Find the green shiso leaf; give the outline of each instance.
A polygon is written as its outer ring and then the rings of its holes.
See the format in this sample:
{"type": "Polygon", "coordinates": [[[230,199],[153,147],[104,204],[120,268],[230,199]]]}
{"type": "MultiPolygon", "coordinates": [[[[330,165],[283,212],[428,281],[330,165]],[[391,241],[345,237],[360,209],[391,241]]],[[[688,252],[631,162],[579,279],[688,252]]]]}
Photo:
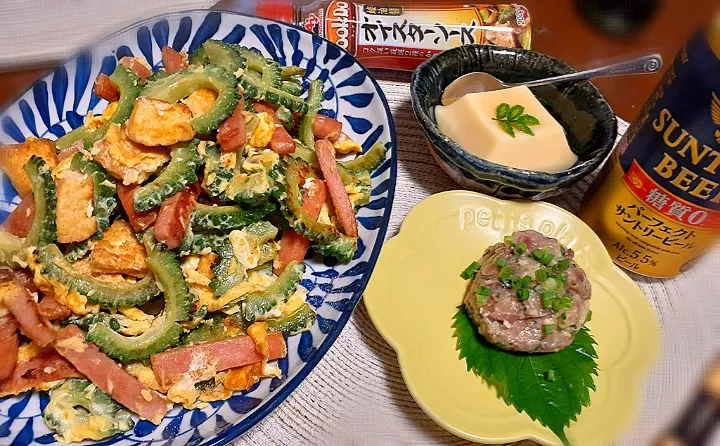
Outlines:
{"type": "Polygon", "coordinates": [[[597,355],[594,347],[595,343],[587,328],[583,328],[576,336],[572,344],[559,352],[546,354],[530,354],[503,350],[487,342],[478,332],[464,306],[460,306],[454,318],[453,327],[460,359],[465,359],[468,369],[494,387],[505,403],[514,407],[517,411],[525,413],[555,433],[566,446],[570,444],[564,432],[571,421],[575,421],[583,406],[588,407],[590,403],[590,390],[595,390],[593,375],[597,376],[597,355]],[[551,370],[554,377],[554,381],[548,381],[547,377],[551,370]]]}

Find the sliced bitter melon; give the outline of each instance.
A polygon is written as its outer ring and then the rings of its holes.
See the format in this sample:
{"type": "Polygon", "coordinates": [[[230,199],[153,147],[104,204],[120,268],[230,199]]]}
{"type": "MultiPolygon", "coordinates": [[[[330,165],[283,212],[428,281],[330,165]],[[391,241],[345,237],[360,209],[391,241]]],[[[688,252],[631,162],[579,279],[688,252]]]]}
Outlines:
{"type": "MultiPolygon", "coordinates": [[[[285,302],[291,294],[295,292],[302,278],[304,271],[304,264],[301,262],[293,261],[287,265],[285,269],[281,274],[268,288],[263,291],[250,294],[242,297],[242,312],[244,320],[248,323],[253,323],[256,319],[265,314],[279,304],[285,302]]],[[[237,301],[230,301],[226,307],[230,307],[237,304],[237,301]]]]}
{"type": "Polygon", "coordinates": [[[202,184],[203,189],[212,197],[218,197],[224,192],[233,176],[233,172],[223,166],[221,155],[220,146],[216,144],[211,146],[206,147],[203,154],[204,165],[204,178],[202,184]]]}
{"type": "Polygon", "coordinates": [[[235,74],[237,70],[245,68],[245,59],[238,51],[234,45],[216,40],[207,40],[191,54],[190,60],[192,64],[204,65],[208,63],[225,69],[231,73],[235,74]]]}
{"type": "Polygon", "coordinates": [[[293,113],[285,106],[279,106],[275,111],[276,115],[285,128],[289,131],[295,130],[296,125],[293,113]]]}
{"type": "Polygon", "coordinates": [[[89,304],[98,304],[106,308],[115,308],[142,305],[158,295],[160,291],[156,285],[153,276],[149,274],[141,280],[135,283],[112,283],[100,281],[92,276],[75,271],[73,267],[61,253],[57,245],[51,244],[38,249],[36,259],[41,274],[45,279],[63,284],[87,298],[89,304]]]}
{"type": "Polygon", "coordinates": [[[184,321],[189,318],[193,300],[182,272],[176,255],[169,251],[162,251],[155,249],[147,258],[148,267],[163,289],[165,301],[165,307],[162,313],[154,319],[150,328],[141,335],[132,337],[122,335],[103,323],[96,323],[91,326],[87,336],[87,340],[96,344],[105,353],[123,363],[140,360],[146,360],[153,354],[163,351],[168,348],[179,344],[183,329],[178,322],[184,321]]]}
{"type": "Polygon", "coordinates": [[[306,69],[293,65],[281,66],[281,75],[283,79],[291,78],[294,76],[305,76],[306,72],[306,69]]]}
{"type": "Polygon", "coordinates": [[[214,206],[201,204],[197,204],[191,218],[191,224],[194,229],[215,230],[221,230],[238,229],[247,226],[252,223],[259,221],[265,216],[276,209],[276,205],[270,202],[266,202],[256,207],[246,208],[237,205],[223,206],[214,206]]]}
{"type": "Polygon", "coordinates": [[[352,160],[348,161],[339,162],[340,165],[344,167],[348,171],[354,173],[362,171],[372,172],[380,166],[385,160],[387,152],[385,145],[380,142],[376,142],[368,151],[352,160]]]}
{"type": "Polygon", "coordinates": [[[17,267],[27,262],[28,252],[31,248],[44,246],[55,241],[56,237],[56,193],[55,186],[50,169],[43,158],[33,154],[23,168],[29,178],[35,205],[35,216],[30,230],[26,238],[19,238],[4,230],[0,230],[0,263],[12,267],[17,267]]]}
{"type": "Polygon", "coordinates": [[[308,330],[313,326],[317,317],[316,313],[310,305],[305,303],[289,315],[278,318],[270,318],[265,321],[267,323],[269,331],[277,331],[282,332],[285,337],[289,337],[308,330]]]}
{"type": "Polygon", "coordinates": [[[352,237],[342,234],[335,226],[319,222],[309,216],[302,208],[300,184],[306,178],[311,178],[314,174],[309,165],[302,160],[289,157],[287,161],[288,167],[286,175],[287,192],[282,207],[283,213],[295,231],[307,237],[312,243],[314,249],[321,254],[335,258],[342,262],[348,262],[353,259],[357,248],[357,237],[352,237]]]}
{"type": "Polygon", "coordinates": [[[98,223],[98,235],[101,235],[110,225],[111,216],[117,205],[116,194],[116,184],[101,165],[92,160],[86,159],[82,153],[76,153],[71,162],[70,168],[81,172],[92,177],[94,185],[93,213],[98,223]]]}
{"type": "Polygon", "coordinates": [[[113,85],[120,93],[120,98],[116,110],[106,123],[93,130],[89,130],[83,126],[77,128],[60,138],[55,142],[56,150],[63,151],[69,148],[75,141],[82,140],[85,148],[90,148],[97,141],[104,137],[111,124],[123,124],[130,116],[133,109],[135,100],[139,96],[143,86],[140,77],[130,71],[121,64],[117,64],[116,68],[110,76],[110,80],[113,85]]]}
{"type": "Polygon", "coordinates": [[[218,95],[212,107],[206,113],[193,119],[191,125],[198,135],[203,136],[208,135],[215,131],[226,118],[231,115],[237,104],[240,97],[236,90],[238,81],[232,73],[222,68],[211,65],[192,66],[147,84],[141,96],[168,102],[174,103],[186,97],[195,91],[202,88],[214,90],[218,95]]]}
{"type": "Polygon", "coordinates": [[[298,132],[299,140],[309,148],[314,151],[314,141],[313,124],[315,117],[320,109],[321,109],[324,98],[323,83],[321,80],[316,79],[311,81],[308,91],[307,106],[307,112],[301,117],[298,132]]]}
{"type": "Polygon", "coordinates": [[[222,254],[226,252],[228,243],[228,235],[215,234],[209,233],[196,233],[189,229],[186,234],[182,244],[178,249],[179,254],[182,256],[192,254],[208,254],[213,252],[218,254],[222,254]]]}
{"type": "Polygon", "coordinates": [[[308,111],[308,104],[301,98],[282,90],[278,87],[265,83],[261,75],[253,70],[246,70],[240,78],[240,82],[244,89],[246,97],[255,100],[265,100],[274,104],[285,106],[294,112],[305,113],[308,111]]]}
{"type": "Polygon", "coordinates": [[[167,167],[151,182],[137,189],[134,193],[134,207],[136,212],[143,212],[158,206],[167,198],[172,196],[189,185],[195,183],[198,179],[196,171],[202,162],[197,150],[198,139],[175,145],[171,151],[171,160],[167,167]]]}

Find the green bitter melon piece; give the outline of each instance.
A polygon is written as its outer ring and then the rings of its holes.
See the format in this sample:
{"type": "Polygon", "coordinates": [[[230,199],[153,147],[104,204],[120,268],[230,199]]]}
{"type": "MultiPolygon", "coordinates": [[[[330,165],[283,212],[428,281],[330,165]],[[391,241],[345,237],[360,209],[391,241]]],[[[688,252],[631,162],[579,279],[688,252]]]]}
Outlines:
{"type": "Polygon", "coordinates": [[[276,204],[269,202],[265,202],[256,207],[245,208],[238,205],[216,206],[201,204],[197,204],[191,216],[191,225],[193,229],[212,230],[223,230],[238,229],[249,225],[260,220],[268,214],[276,209],[276,204]]]}
{"type": "MultiPolygon", "coordinates": [[[[241,298],[242,302],[241,307],[244,320],[248,323],[252,323],[281,303],[285,302],[291,294],[295,292],[304,272],[304,263],[295,261],[288,264],[280,275],[268,288],[263,291],[249,294],[241,298]]],[[[231,307],[237,304],[235,300],[228,303],[227,308],[231,307]]]]}
{"type": "Polygon", "coordinates": [[[35,205],[35,216],[28,235],[24,239],[15,236],[4,230],[0,229],[0,263],[12,267],[17,267],[26,262],[30,248],[44,246],[55,241],[56,237],[56,191],[50,168],[42,157],[32,155],[24,167],[29,179],[35,205]]]}
{"type": "Polygon", "coordinates": [[[139,281],[134,283],[111,283],[101,281],[91,276],[75,271],[73,267],[61,253],[56,244],[49,244],[37,250],[36,259],[41,274],[45,279],[63,284],[85,296],[90,304],[98,304],[106,308],[113,308],[142,305],[158,295],[160,291],[156,285],[153,276],[149,274],[139,281]]]}
{"type": "Polygon", "coordinates": [[[305,178],[311,178],[314,174],[309,165],[300,159],[289,157],[287,161],[288,165],[286,176],[287,193],[283,202],[282,210],[285,216],[295,231],[307,237],[312,243],[313,248],[321,254],[335,258],[342,262],[348,262],[353,259],[357,248],[357,237],[352,237],[342,234],[336,227],[316,221],[312,218],[302,209],[300,183],[305,178]]]}
{"type": "Polygon", "coordinates": [[[146,263],[163,290],[165,302],[165,307],[162,313],[154,319],[150,328],[140,336],[125,336],[116,332],[106,324],[98,323],[92,325],[88,333],[87,340],[96,344],[105,353],[123,363],[140,360],[146,360],[153,354],[163,351],[168,348],[179,344],[183,329],[179,322],[187,320],[190,316],[190,312],[194,300],[183,275],[177,256],[169,251],[162,251],[155,249],[148,257],[146,263]]]}
{"type": "Polygon", "coordinates": [[[134,193],[134,207],[136,212],[143,212],[159,206],[165,199],[171,197],[189,185],[195,183],[198,179],[196,171],[202,162],[197,150],[198,140],[194,140],[178,144],[171,149],[171,160],[165,169],[151,182],[137,189],[134,193]]]}
{"type": "Polygon", "coordinates": [[[289,315],[278,318],[268,318],[265,322],[267,323],[269,331],[277,331],[282,332],[285,337],[289,337],[308,330],[313,326],[317,317],[316,313],[310,305],[305,303],[289,315]]]}
{"type": "Polygon", "coordinates": [[[216,40],[207,40],[190,55],[190,63],[204,65],[208,63],[225,69],[229,72],[235,74],[240,69],[245,68],[245,59],[238,51],[234,45],[216,40]]]}
{"type": "Polygon", "coordinates": [[[101,390],[87,379],[79,379],[73,378],[64,381],[50,391],[49,401],[42,414],[43,419],[48,427],[56,433],[55,437],[63,443],[78,442],[85,440],[101,440],[131,430],[135,425],[130,412],[126,410],[109,395],[101,390]]]}
{"type": "Polygon", "coordinates": [[[143,88],[140,77],[130,71],[121,64],[117,64],[116,68],[110,76],[110,80],[113,85],[120,93],[120,98],[116,110],[106,123],[93,130],[89,130],[82,126],[77,128],[58,139],[55,143],[56,150],[61,151],[69,149],[76,141],[81,140],[85,148],[90,148],[97,141],[104,137],[111,124],[123,124],[130,116],[133,109],[135,100],[140,94],[143,88]]]}
{"type": "Polygon", "coordinates": [[[237,104],[240,96],[236,89],[238,81],[232,73],[222,68],[211,65],[192,66],[147,84],[142,92],[142,96],[167,102],[174,103],[186,97],[195,91],[202,88],[214,90],[218,95],[212,107],[206,113],[193,119],[190,124],[199,136],[206,136],[215,131],[225,119],[231,115],[237,104]]]}

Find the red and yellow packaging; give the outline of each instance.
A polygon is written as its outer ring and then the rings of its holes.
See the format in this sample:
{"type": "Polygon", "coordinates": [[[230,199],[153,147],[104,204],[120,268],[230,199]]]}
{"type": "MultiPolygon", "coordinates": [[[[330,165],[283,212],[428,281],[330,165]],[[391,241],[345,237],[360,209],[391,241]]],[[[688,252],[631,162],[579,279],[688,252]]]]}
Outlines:
{"type": "Polygon", "coordinates": [[[413,70],[426,59],[444,50],[465,44],[494,44],[509,47],[530,48],[532,35],[530,15],[526,7],[516,4],[482,5],[411,4],[403,6],[372,5],[341,1],[325,1],[294,10],[293,21],[298,25],[325,38],[351,53],[368,68],[384,68],[400,70],[413,70]]]}
{"type": "Polygon", "coordinates": [[[588,193],[590,200],[581,216],[603,241],[614,261],[630,271],[653,277],[673,277],[689,268],[720,239],[720,13],[717,22],[710,34],[698,33],[680,52],[624,137],[597,182],[605,181],[603,186],[588,193]]]}

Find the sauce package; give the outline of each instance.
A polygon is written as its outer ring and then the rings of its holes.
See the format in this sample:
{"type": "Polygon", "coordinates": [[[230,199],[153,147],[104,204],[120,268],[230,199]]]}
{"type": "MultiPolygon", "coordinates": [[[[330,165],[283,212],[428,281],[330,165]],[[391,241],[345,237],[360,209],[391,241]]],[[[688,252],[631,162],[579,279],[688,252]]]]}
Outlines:
{"type": "Polygon", "coordinates": [[[460,5],[409,3],[401,6],[373,5],[342,1],[318,1],[310,5],[301,7],[285,6],[282,12],[276,3],[274,7],[265,6],[257,9],[259,15],[280,19],[295,24],[323,37],[351,53],[367,68],[383,68],[412,71],[421,63],[433,55],[447,49],[465,44],[489,44],[530,49],[532,32],[530,14],[524,6],[513,4],[483,5],[460,5]]]}
{"type": "Polygon", "coordinates": [[[620,142],[615,152],[596,181],[606,181],[599,189],[594,187],[588,193],[589,199],[581,216],[603,241],[611,256],[618,265],[638,274],[663,278],[675,276],[689,268],[720,239],[720,74],[720,13],[710,33],[698,33],[679,53],[645,105],[620,142]]]}

